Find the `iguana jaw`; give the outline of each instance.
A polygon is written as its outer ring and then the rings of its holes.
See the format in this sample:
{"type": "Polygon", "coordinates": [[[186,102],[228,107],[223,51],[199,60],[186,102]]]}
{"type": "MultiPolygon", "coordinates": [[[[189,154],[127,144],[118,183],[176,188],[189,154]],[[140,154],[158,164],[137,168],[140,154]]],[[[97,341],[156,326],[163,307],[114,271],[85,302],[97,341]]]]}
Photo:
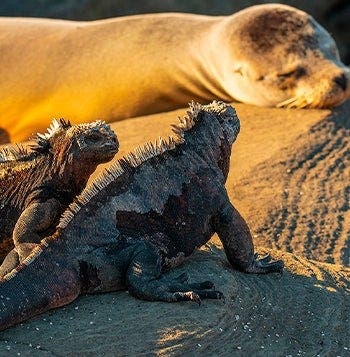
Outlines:
{"type": "Polygon", "coordinates": [[[104,163],[110,161],[115,155],[117,153],[119,148],[119,144],[117,140],[112,140],[111,138],[111,141],[101,145],[102,146],[96,147],[96,148],[95,152],[94,150],[90,151],[91,156],[91,160],[95,160],[99,163],[104,163]]]}

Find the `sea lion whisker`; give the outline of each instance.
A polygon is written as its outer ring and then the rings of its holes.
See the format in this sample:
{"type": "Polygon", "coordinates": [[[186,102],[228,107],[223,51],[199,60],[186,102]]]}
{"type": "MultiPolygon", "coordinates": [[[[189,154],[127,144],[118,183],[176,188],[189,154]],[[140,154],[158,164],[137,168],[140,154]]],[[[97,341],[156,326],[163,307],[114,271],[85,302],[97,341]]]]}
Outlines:
{"type": "Polygon", "coordinates": [[[299,109],[301,109],[307,107],[308,103],[305,97],[300,97],[296,103],[296,106],[295,107],[299,109]]]}
{"type": "Polygon", "coordinates": [[[279,103],[276,105],[278,108],[282,108],[285,107],[289,108],[290,105],[293,105],[298,98],[296,97],[292,97],[288,99],[279,103]]]}
{"type": "Polygon", "coordinates": [[[298,106],[299,99],[297,98],[295,98],[295,100],[287,105],[286,108],[290,109],[295,108],[299,107],[298,106]]]}

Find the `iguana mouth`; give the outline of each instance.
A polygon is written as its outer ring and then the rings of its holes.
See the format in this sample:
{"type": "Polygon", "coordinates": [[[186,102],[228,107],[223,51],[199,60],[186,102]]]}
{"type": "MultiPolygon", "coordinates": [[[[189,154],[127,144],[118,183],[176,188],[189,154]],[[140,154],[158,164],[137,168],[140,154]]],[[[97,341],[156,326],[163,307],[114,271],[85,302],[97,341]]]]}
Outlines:
{"type": "Polygon", "coordinates": [[[119,146],[118,144],[107,144],[103,146],[112,151],[114,151],[118,150],[119,146]]]}
{"type": "Polygon", "coordinates": [[[118,151],[119,147],[119,145],[116,141],[116,143],[107,143],[101,146],[101,148],[106,150],[106,151],[114,154],[118,151]]]}

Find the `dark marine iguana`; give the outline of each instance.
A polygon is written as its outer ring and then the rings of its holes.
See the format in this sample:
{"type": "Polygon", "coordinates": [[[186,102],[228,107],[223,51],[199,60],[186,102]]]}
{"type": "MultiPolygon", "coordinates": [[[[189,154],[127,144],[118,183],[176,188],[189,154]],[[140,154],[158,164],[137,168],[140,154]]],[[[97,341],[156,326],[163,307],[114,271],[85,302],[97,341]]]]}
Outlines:
{"type": "MultiPolygon", "coordinates": [[[[115,134],[108,125],[101,121],[73,126],[69,122],[62,119],[53,121],[45,134],[38,134],[30,149],[26,149],[22,146],[5,148],[0,151],[0,259],[4,257],[15,244],[16,248],[7,258],[15,261],[22,260],[26,257],[35,243],[39,243],[41,239],[53,233],[60,216],[77,195],[83,190],[90,176],[99,164],[111,160],[119,148],[115,134]]],[[[7,273],[6,269],[0,267],[0,277],[7,273]]]]}
{"type": "Polygon", "coordinates": [[[56,232],[43,240],[21,264],[6,275],[0,285],[0,331],[45,311],[70,303],[82,293],[109,292],[127,288],[133,296],[143,299],[169,302],[186,301],[198,301],[208,298],[217,299],[222,297],[222,293],[213,289],[212,282],[188,283],[186,276],[170,279],[161,273],[178,265],[195,250],[207,242],[214,233],[218,233],[229,261],[233,267],[247,273],[261,273],[280,272],[283,268],[283,261],[270,261],[270,257],[258,259],[254,252],[252,238],[247,224],[230,202],[224,185],[228,174],[231,146],[239,132],[240,124],[233,108],[221,102],[214,102],[207,106],[192,104],[188,113],[174,129],[176,136],[165,140],[161,139],[155,144],[148,144],[123,158],[108,169],[76,198],[62,216],[56,232]]]}

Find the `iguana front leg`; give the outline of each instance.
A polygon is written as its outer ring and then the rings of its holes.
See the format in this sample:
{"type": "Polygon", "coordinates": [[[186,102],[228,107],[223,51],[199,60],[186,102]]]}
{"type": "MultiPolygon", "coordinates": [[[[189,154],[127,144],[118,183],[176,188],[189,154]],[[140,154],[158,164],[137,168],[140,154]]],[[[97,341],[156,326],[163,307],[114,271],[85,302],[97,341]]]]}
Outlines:
{"type": "Polygon", "coordinates": [[[0,267],[0,277],[4,276],[13,270],[20,262],[24,260],[43,238],[40,233],[54,225],[55,222],[60,213],[61,205],[57,199],[50,199],[44,202],[36,202],[31,204],[23,211],[16,224],[13,233],[13,239],[15,248],[8,253],[0,267]]]}
{"type": "Polygon", "coordinates": [[[201,299],[220,299],[224,296],[221,292],[213,290],[214,284],[208,281],[190,284],[185,280],[183,275],[175,279],[170,279],[165,277],[161,277],[161,258],[153,245],[146,242],[141,242],[134,251],[126,275],[126,284],[129,292],[134,296],[141,299],[155,301],[173,302],[186,301],[194,301],[200,303],[201,299]]]}
{"type": "Polygon", "coordinates": [[[61,205],[59,201],[53,198],[43,202],[36,202],[32,203],[23,211],[14,228],[13,234],[13,238],[15,249],[19,256],[19,262],[26,258],[35,246],[41,241],[42,237],[40,233],[53,226],[60,213],[61,205]]]}
{"type": "Polygon", "coordinates": [[[283,269],[283,263],[281,260],[270,262],[270,257],[268,256],[261,259],[257,259],[257,255],[254,252],[252,237],[248,226],[244,219],[229,201],[227,196],[227,200],[218,214],[213,218],[214,225],[213,229],[217,232],[222,243],[227,257],[232,266],[242,271],[249,273],[260,273],[281,272],[283,269]]]}

